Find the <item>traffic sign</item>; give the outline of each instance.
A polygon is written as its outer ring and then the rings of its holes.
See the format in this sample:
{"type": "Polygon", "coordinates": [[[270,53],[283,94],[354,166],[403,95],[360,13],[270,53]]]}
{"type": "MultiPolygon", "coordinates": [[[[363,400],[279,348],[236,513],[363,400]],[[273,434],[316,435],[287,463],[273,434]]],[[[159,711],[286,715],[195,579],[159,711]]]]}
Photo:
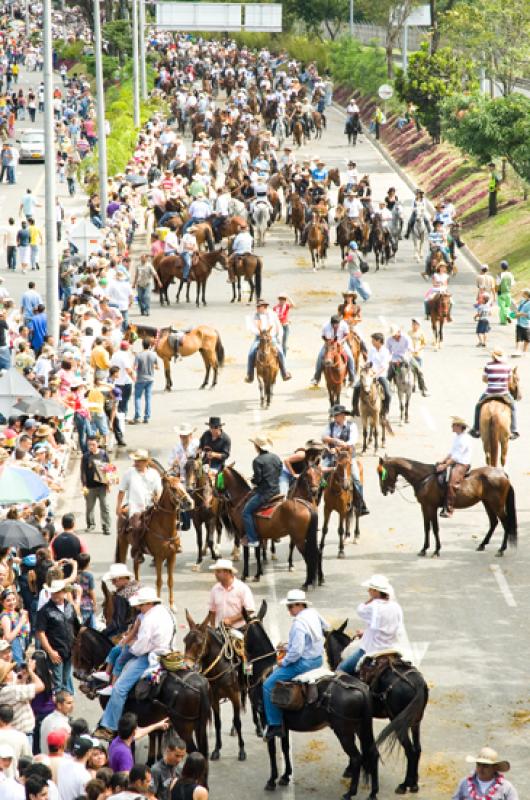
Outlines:
{"type": "Polygon", "coordinates": [[[384,84],[379,87],[378,92],[379,97],[384,100],[389,100],[393,95],[393,89],[391,85],[387,84],[384,84]]]}

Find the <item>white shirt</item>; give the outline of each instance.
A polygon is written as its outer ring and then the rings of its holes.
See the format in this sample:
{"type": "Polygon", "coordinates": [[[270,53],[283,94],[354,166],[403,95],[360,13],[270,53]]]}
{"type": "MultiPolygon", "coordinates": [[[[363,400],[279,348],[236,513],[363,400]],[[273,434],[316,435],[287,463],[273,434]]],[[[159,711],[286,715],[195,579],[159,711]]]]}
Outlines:
{"type": "Polygon", "coordinates": [[[192,438],[186,448],[183,445],[182,440],[179,440],[172,450],[168,461],[170,468],[176,462],[178,463],[181,474],[184,475],[184,468],[187,460],[196,456],[199,446],[199,438],[192,438]]]}
{"type": "Polygon", "coordinates": [[[386,376],[391,359],[391,355],[386,346],[382,345],[378,351],[373,345],[368,349],[367,362],[372,364],[376,377],[386,376]]]}
{"type": "Polygon", "coordinates": [[[58,772],[58,785],[60,800],[74,800],[84,793],[85,786],[92,777],[85,765],[73,759],[71,761],[67,761],[59,765],[58,772]]]}
{"type": "Polygon", "coordinates": [[[130,646],[130,650],[133,655],[138,656],[151,653],[162,654],[169,652],[171,648],[171,643],[174,632],[174,622],[168,610],[160,604],[156,604],[149,609],[146,613],[142,615],[140,625],[136,639],[130,646]]]}
{"type": "Polygon", "coordinates": [[[126,369],[133,370],[134,361],[133,356],[130,351],[119,350],[111,356],[110,366],[118,366],[120,371],[119,372],[116,381],[117,386],[132,384],[132,379],[126,369]]]}
{"type": "Polygon", "coordinates": [[[26,795],[24,785],[20,783],[13,778],[9,777],[0,782],[0,800],[26,800],[26,795]]]}
{"type": "Polygon", "coordinates": [[[243,255],[248,253],[252,253],[253,240],[251,234],[247,231],[242,231],[237,234],[233,241],[232,248],[232,252],[239,255],[243,255]]]}
{"type": "Polygon", "coordinates": [[[31,749],[26,734],[12,727],[0,728],[0,745],[4,745],[8,744],[15,752],[15,758],[12,760],[10,768],[4,769],[3,773],[7,778],[11,778],[15,776],[18,761],[21,756],[31,756],[31,749]]]}
{"type": "Polygon", "coordinates": [[[391,355],[393,361],[400,361],[406,359],[407,356],[411,354],[412,348],[412,342],[410,338],[407,334],[401,333],[401,334],[398,340],[393,336],[388,337],[386,343],[386,347],[391,355]]]}
{"type": "Polygon", "coordinates": [[[53,731],[60,730],[64,730],[70,733],[71,727],[68,718],[58,710],[56,710],[45,717],[41,725],[40,738],[40,752],[47,755],[49,752],[47,739],[49,734],[53,731]]]}
{"type": "Polygon", "coordinates": [[[345,198],[343,205],[347,212],[349,218],[355,218],[359,217],[362,209],[362,203],[358,198],[354,197],[352,198],[345,198]]]}
{"type": "Polygon", "coordinates": [[[180,245],[179,239],[177,233],[174,231],[169,231],[166,236],[164,240],[164,248],[165,252],[174,251],[178,252],[180,245]]]}
{"type": "Polygon", "coordinates": [[[129,301],[133,294],[131,286],[129,282],[123,279],[119,280],[111,281],[108,290],[109,303],[116,305],[120,311],[124,311],[128,309],[129,305],[129,301]]]}
{"type": "Polygon", "coordinates": [[[399,630],[403,623],[403,614],[400,605],[394,600],[373,599],[370,603],[361,603],[357,609],[357,614],[368,626],[360,641],[360,646],[369,656],[381,651],[390,649],[395,646],[399,630]]]}
{"type": "Polygon", "coordinates": [[[140,512],[144,510],[152,503],[153,494],[160,494],[162,490],[162,483],[159,473],[154,469],[148,467],[145,472],[141,473],[133,466],[124,474],[118,490],[125,492],[125,499],[129,509],[129,514],[140,512]]]}
{"type": "Polygon", "coordinates": [[[273,338],[280,340],[283,334],[283,329],[276,313],[271,309],[269,309],[265,312],[260,314],[256,313],[251,322],[251,330],[257,336],[259,336],[261,332],[269,332],[273,338]],[[260,323],[258,328],[258,322],[260,323]]]}
{"type": "Polygon", "coordinates": [[[321,332],[322,337],[329,341],[337,340],[338,342],[342,342],[348,339],[350,331],[348,323],[342,319],[336,328],[329,322],[324,325],[321,332]]]}
{"type": "Polygon", "coordinates": [[[215,208],[216,212],[222,216],[229,216],[229,206],[231,199],[231,195],[228,193],[223,193],[218,196],[216,201],[215,208]]]}
{"type": "Polygon", "coordinates": [[[457,464],[470,465],[472,460],[472,440],[468,433],[464,432],[460,433],[454,433],[450,452],[450,456],[457,464]]]}

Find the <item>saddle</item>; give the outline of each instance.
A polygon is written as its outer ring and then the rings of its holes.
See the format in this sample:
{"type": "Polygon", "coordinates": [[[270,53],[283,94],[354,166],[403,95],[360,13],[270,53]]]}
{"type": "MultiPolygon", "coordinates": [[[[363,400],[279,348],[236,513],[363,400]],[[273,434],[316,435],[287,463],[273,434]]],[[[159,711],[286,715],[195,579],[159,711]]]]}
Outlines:
{"type": "Polygon", "coordinates": [[[272,693],[272,702],[280,708],[284,710],[295,711],[299,711],[306,705],[314,704],[318,699],[318,685],[321,680],[334,676],[334,673],[324,668],[319,668],[302,674],[289,681],[278,681],[273,688],[272,693]]]}
{"type": "Polygon", "coordinates": [[[270,518],[274,513],[279,504],[285,500],[285,495],[279,494],[270,498],[264,506],[258,509],[255,513],[256,517],[266,518],[270,518]]]}
{"type": "Polygon", "coordinates": [[[402,667],[408,669],[412,666],[411,663],[403,660],[401,654],[397,651],[390,650],[379,653],[372,656],[365,656],[360,664],[359,675],[360,679],[372,689],[375,687],[379,678],[388,668],[393,669],[397,667],[402,667]]]}
{"type": "Polygon", "coordinates": [[[509,398],[507,394],[493,394],[489,395],[479,402],[481,407],[489,402],[493,400],[499,401],[511,407],[509,398]]]}
{"type": "MultiPolygon", "coordinates": [[[[449,468],[440,473],[436,473],[436,478],[439,485],[441,489],[445,491],[447,488],[451,466],[449,468]]],[[[469,466],[464,476],[464,479],[468,477],[471,471],[471,466],[469,466]]]]}

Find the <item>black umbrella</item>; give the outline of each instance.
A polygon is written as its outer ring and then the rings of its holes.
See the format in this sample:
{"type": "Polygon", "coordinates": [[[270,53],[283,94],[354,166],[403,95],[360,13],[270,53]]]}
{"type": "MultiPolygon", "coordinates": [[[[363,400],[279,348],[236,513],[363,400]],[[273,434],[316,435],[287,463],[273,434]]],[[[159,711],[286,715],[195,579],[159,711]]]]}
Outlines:
{"type": "Polygon", "coordinates": [[[0,523],[0,548],[17,547],[28,549],[46,545],[46,541],[40,531],[36,528],[21,520],[13,519],[6,519],[0,523]]]}
{"type": "Polygon", "coordinates": [[[17,401],[14,408],[26,414],[38,416],[44,418],[56,417],[63,418],[67,410],[65,406],[55,400],[41,397],[24,398],[17,401]]]}

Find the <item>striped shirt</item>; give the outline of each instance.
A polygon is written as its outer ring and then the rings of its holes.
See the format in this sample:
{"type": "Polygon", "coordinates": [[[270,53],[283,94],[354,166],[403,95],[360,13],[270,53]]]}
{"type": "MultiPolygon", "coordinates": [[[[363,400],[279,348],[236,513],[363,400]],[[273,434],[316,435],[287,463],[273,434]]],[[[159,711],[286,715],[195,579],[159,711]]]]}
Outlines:
{"type": "Polygon", "coordinates": [[[484,369],[484,375],[487,380],[486,394],[494,395],[495,394],[509,394],[509,382],[512,372],[511,367],[507,364],[495,360],[488,363],[484,369]]]}

